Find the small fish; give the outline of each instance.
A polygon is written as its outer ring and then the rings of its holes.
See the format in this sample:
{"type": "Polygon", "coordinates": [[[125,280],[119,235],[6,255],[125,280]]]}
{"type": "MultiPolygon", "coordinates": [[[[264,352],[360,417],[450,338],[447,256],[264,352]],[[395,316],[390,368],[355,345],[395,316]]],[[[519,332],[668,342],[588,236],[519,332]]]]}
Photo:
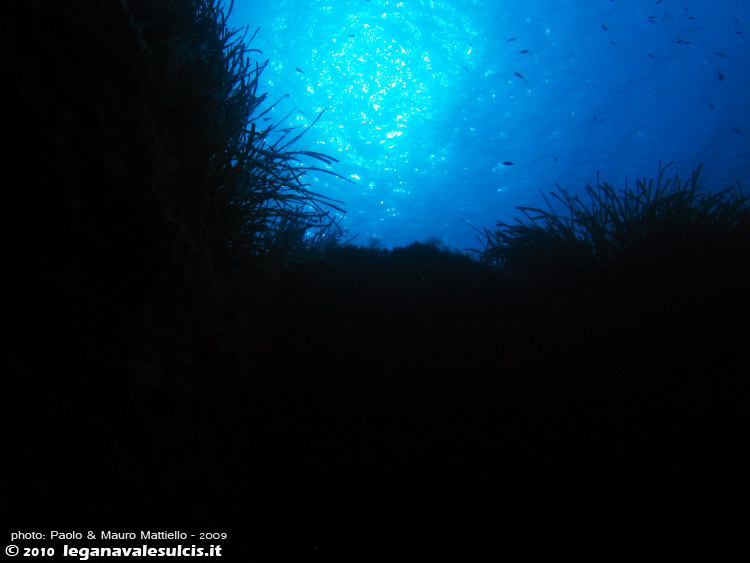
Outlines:
{"type": "Polygon", "coordinates": [[[553,157],[553,159],[556,163],[558,160],[558,158],[557,157],[553,157]]]}
{"type": "Polygon", "coordinates": [[[518,38],[517,37],[513,37],[511,38],[510,38],[506,40],[507,42],[514,41],[518,38]]]}
{"type": "Polygon", "coordinates": [[[462,67],[466,72],[470,72],[468,68],[464,66],[462,67]]]}
{"type": "Polygon", "coordinates": [[[725,57],[727,56],[724,53],[720,52],[717,51],[716,54],[717,55],[724,58],[725,57]]]}
{"type": "Polygon", "coordinates": [[[296,67],[295,66],[295,70],[300,73],[305,74],[300,68],[296,67]]]}
{"type": "Polygon", "coordinates": [[[348,34],[348,37],[352,38],[356,36],[353,34],[348,34]]]}
{"type": "Polygon", "coordinates": [[[660,4],[662,1],[663,0],[657,0],[656,4],[660,4]]]}
{"type": "Polygon", "coordinates": [[[607,32],[608,28],[605,24],[601,24],[602,29],[607,32]]]}
{"type": "Polygon", "coordinates": [[[507,166],[514,165],[515,163],[511,161],[503,161],[503,163],[502,164],[507,166]]]}
{"type": "Polygon", "coordinates": [[[616,46],[617,44],[613,41],[609,41],[609,43],[616,46]]]}
{"type": "Polygon", "coordinates": [[[523,75],[518,72],[514,72],[515,75],[525,81],[526,81],[525,77],[523,75]]]}
{"type": "Polygon", "coordinates": [[[648,56],[652,58],[656,58],[654,54],[650,53],[648,53],[648,56]]]}
{"type": "Polygon", "coordinates": [[[722,81],[724,80],[724,76],[722,72],[718,71],[717,72],[718,78],[721,82],[722,81]]]}
{"type": "Polygon", "coordinates": [[[737,133],[740,134],[742,134],[742,131],[738,128],[734,127],[732,130],[737,133]]]}
{"type": "Polygon", "coordinates": [[[675,43],[684,43],[684,40],[680,39],[675,41],[677,42],[675,43]]]}
{"type": "Polygon", "coordinates": [[[525,49],[518,52],[521,54],[524,54],[529,52],[529,50],[525,49]]]}
{"type": "Polygon", "coordinates": [[[648,20],[651,23],[656,23],[655,16],[650,16],[648,20]]]}
{"type": "Polygon", "coordinates": [[[709,103],[710,108],[715,111],[716,111],[716,107],[713,104],[709,103]]]}

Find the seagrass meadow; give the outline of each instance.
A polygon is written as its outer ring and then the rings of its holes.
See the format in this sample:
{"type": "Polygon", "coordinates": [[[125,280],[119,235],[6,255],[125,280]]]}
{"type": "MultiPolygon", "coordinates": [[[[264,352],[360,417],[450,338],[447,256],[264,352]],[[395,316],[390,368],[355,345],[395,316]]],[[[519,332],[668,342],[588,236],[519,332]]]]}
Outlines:
{"type": "Polygon", "coordinates": [[[62,530],[99,533],[150,530],[227,533],[226,540],[186,539],[184,544],[220,544],[229,559],[335,556],[354,561],[406,556],[428,559],[454,551],[468,559],[521,546],[529,552],[598,544],[609,554],[647,545],[691,547],[716,523],[722,524],[722,548],[732,545],[746,438],[750,252],[750,201],[739,183],[731,188],[704,186],[699,165],[688,179],[661,164],[653,177],[619,187],[602,181],[577,197],[560,188],[547,196],[547,208],[520,207],[521,219],[477,228],[477,249],[458,253],[431,239],[392,249],[358,245],[340,223],[346,204],[313,191],[306,180],[312,170],[338,181],[335,158],[303,147],[305,129],[284,131],[267,118],[260,78],[265,68],[250,31],[227,26],[228,6],[212,0],[89,0],[73,3],[29,0],[10,4],[2,12],[4,190],[2,375],[5,381],[6,477],[3,494],[9,532],[62,530]]]}

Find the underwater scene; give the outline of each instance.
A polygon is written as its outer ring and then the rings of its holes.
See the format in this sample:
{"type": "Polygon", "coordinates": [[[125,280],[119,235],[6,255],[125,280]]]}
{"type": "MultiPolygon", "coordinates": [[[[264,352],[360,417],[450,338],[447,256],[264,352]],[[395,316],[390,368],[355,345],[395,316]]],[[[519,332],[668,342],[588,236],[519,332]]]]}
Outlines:
{"type": "Polygon", "coordinates": [[[264,2],[236,0],[229,22],[259,30],[252,43],[268,61],[260,86],[272,102],[289,95],[262,119],[266,122],[307,128],[322,110],[326,112],[307,134],[303,144],[339,159],[333,169],[354,184],[315,174],[310,180],[315,191],[346,202],[345,226],[360,245],[378,243],[388,248],[436,238],[451,249],[476,248],[475,228],[492,227],[499,220],[511,222],[518,206],[543,206],[542,196],[559,185],[577,195],[599,177],[616,186],[655,175],[660,163],[674,162],[673,171],[686,175],[702,163],[708,182],[718,190],[748,179],[750,110],[745,100],[750,82],[746,23],[750,17],[750,5],[740,1],[690,2],[635,0],[505,2],[496,0],[415,1],[377,0],[264,2]]]}
{"type": "Polygon", "coordinates": [[[745,503],[750,317],[750,108],[750,4],[736,0],[402,0],[84,0],[77,2],[25,0],[8,3],[0,13],[5,170],[2,251],[5,278],[0,368],[4,381],[6,555],[87,559],[110,557],[222,557],[235,561],[325,559],[341,561],[547,559],[586,553],[603,560],[707,554],[706,560],[733,560],[746,549],[745,503]]]}

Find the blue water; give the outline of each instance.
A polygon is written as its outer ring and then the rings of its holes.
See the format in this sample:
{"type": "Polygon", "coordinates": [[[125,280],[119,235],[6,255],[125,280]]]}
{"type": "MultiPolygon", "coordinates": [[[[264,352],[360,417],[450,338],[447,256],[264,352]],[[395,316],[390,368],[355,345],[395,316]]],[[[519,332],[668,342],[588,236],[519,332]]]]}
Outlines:
{"type": "Polygon", "coordinates": [[[293,112],[283,124],[308,126],[324,108],[322,119],[299,140],[298,147],[323,152],[340,160],[332,169],[353,183],[320,173],[307,176],[313,191],[346,202],[343,224],[358,244],[376,242],[386,248],[437,238],[450,248],[478,247],[476,233],[466,222],[481,229],[520,215],[515,206],[544,206],[540,193],[553,191],[557,183],[577,194],[600,173],[601,179],[622,188],[625,180],[655,176],[660,161],[675,161],[670,170],[686,176],[703,162],[706,187],[718,190],[740,182],[750,186],[750,2],[743,0],[529,0],[236,0],[230,24],[260,29],[251,46],[263,50],[257,61],[270,60],[260,83],[270,102],[288,94],[270,115],[270,124],[293,112]]]}

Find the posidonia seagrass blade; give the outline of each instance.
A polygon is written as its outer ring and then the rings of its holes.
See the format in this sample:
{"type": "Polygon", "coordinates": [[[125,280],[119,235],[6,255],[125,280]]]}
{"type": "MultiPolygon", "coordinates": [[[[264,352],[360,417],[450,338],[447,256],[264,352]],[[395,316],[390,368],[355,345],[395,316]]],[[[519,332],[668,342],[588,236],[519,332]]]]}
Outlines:
{"type": "Polygon", "coordinates": [[[614,269],[637,247],[640,254],[680,245],[689,253],[703,235],[725,240],[740,237],[750,237],[747,226],[750,221],[750,198],[744,195],[739,185],[714,193],[702,187],[701,165],[692,172],[688,180],[682,180],[678,174],[668,179],[665,172],[672,162],[663,166],[660,162],[656,178],[638,180],[634,189],[629,188],[626,180],[624,189],[617,190],[610,184],[597,180],[596,188],[588,184],[584,191],[588,198],[588,203],[559,186],[551,195],[564,210],[558,214],[547,195],[541,194],[548,208],[517,207],[523,214],[523,218],[515,218],[515,224],[498,222],[494,230],[477,231],[484,248],[479,253],[484,261],[504,268],[510,272],[524,272],[528,275],[535,275],[553,268],[566,267],[578,272],[587,268],[614,269]]]}

